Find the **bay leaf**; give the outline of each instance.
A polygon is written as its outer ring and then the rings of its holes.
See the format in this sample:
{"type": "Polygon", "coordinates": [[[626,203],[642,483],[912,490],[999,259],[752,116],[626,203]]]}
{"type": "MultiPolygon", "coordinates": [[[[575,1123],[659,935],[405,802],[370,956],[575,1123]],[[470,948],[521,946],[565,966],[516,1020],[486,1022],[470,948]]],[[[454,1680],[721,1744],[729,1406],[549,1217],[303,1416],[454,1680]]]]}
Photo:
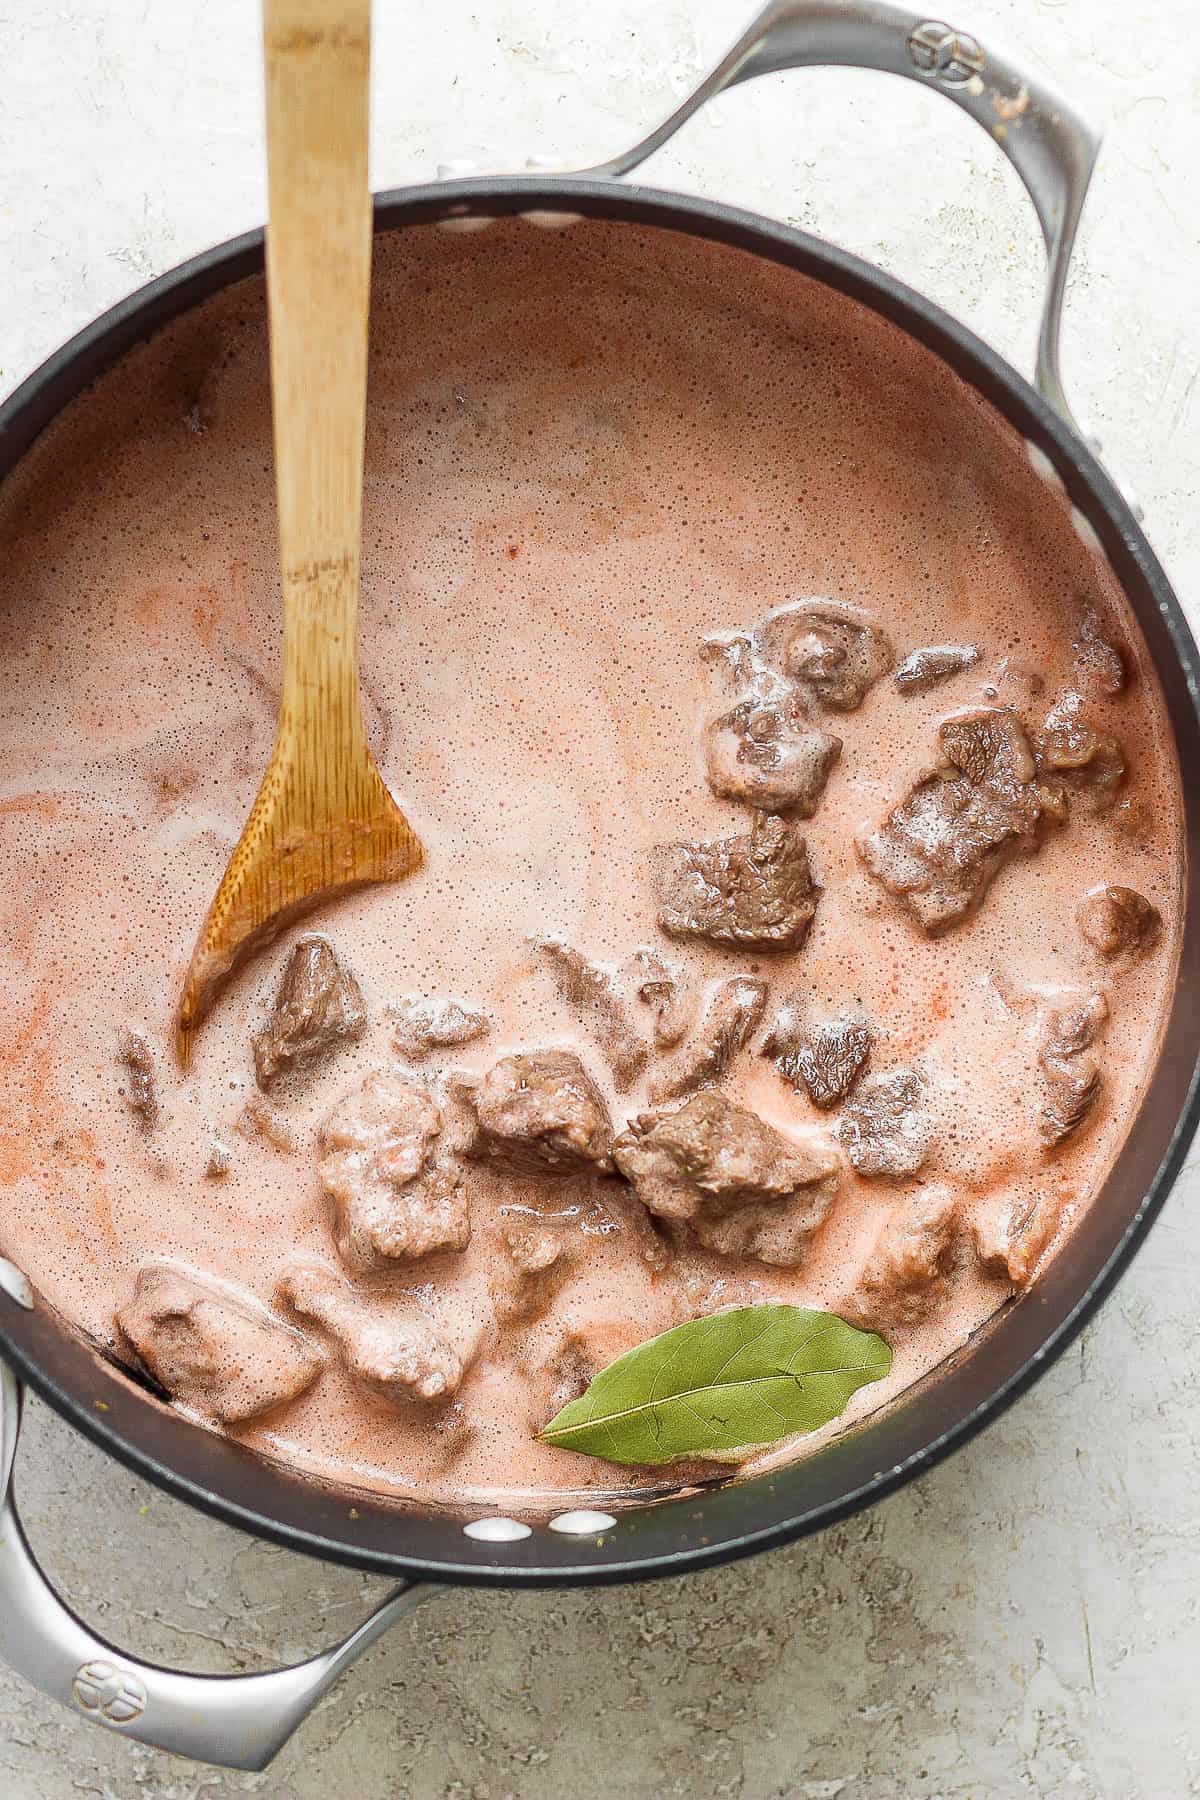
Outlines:
{"type": "Polygon", "coordinates": [[[722,1311],[668,1330],[620,1356],[597,1375],[584,1394],[564,1407],[539,1434],[541,1442],[622,1464],[659,1465],[683,1458],[764,1447],[791,1435],[810,1432],[838,1417],[856,1390],[889,1374],[892,1359],[890,1347],[880,1336],[857,1329],[832,1313],[782,1304],[765,1304],[722,1311]]]}

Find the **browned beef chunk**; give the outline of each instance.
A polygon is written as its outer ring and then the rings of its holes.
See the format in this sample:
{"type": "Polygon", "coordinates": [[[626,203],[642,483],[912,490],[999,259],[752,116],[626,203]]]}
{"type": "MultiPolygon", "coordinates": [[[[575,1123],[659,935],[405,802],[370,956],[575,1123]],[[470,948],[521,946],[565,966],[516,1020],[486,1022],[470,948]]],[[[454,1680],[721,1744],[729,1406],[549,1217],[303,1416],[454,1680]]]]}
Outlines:
{"type": "Polygon", "coordinates": [[[1153,948],[1161,933],[1162,920],[1159,911],[1137,891],[1117,884],[1096,889],[1086,896],[1079,913],[1080,929],[1086,941],[1106,959],[1141,956],[1153,948]]]}
{"type": "Polygon", "coordinates": [[[614,1160],[648,1210],[663,1219],[685,1224],[701,1245],[720,1254],[748,1256],[783,1267],[803,1262],[809,1242],[825,1220],[834,1198],[840,1163],[831,1146],[823,1142],[802,1145],[791,1142],[754,1114],[714,1089],[704,1089],[675,1112],[649,1112],[633,1120],[614,1146],[614,1160]]]}
{"type": "Polygon", "coordinates": [[[442,1114],[425,1090],[395,1073],[373,1073],[341,1100],[321,1129],[320,1179],[335,1205],[334,1234],[339,1254],[352,1272],[363,1273],[387,1266],[393,1260],[419,1258],[441,1250],[462,1251],[471,1237],[467,1200],[455,1169],[434,1162],[434,1152],[442,1132],[442,1114]]]}
{"type": "Polygon", "coordinates": [[[935,645],[920,648],[910,653],[895,671],[895,684],[903,692],[909,694],[923,693],[979,661],[979,649],[973,645],[935,645]]]}
{"type": "Polygon", "coordinates": [[[220,1179],[227,1175],[233,1161],[233,1151],[225,1141],[219,1138],[214,1138],[211,1143],[204,1174],[211,1179],[220,1179]]]}
{"type": "Polygon", "coordinates": [[[285,1273],[278,1284],[278,1297],[297,1313],[320,1324],[337,1342],[346,1371],[360,1388],[372,1396],[392,1406],[443,1406],[454,1398],[465,1372],[464,1356],[416,1311],[399,1318],[391,1309],[385,1314],[366,1304],[327,1267],[318,1263],[299,1263],[285,1273]]]}
{"type": "Polygon", "coordinates": [[[1094,991],[1071,1005],[1050,1014],[1047,1020],[1043,1040],[1044,1046],[1055,1055],[1068,1057],[1078,1055],[1093,1046],[1108,1020],[1109,1009],[1105,994],[1094,991]]]}
{"type": "Polygon", "coordinates": [[[140,1034],[126,1028],[119,1036],[117,1055],[126,1072],[122,1092],[126,1105],[135,1116],[142,1130],[148,1133],[153,1129],[159,1119],[159,1105],[157,1096],[154,1059],[147,1040],[140,1034]]]}
{"type": "Polygon", "coordinates": [[[604,1097],[574,1052],[553,1049],[513,1054],[500,1059],[464,1097],[475,1112],[475,1130],[468,1152],[477,1158],[494,1160],[526,1173],[563,1175],[610,1170],[613,1129],[604,1097]]]}
{"type": "Polygon", "coordinates": [[[1091,993],[1078,1003],[1048,1015],[1038,1059],[1044,1085],[1044,1102],[1039,1118],[1039,1134],[1048,1147],[1055,1146],[1074,1134],[1095,1106],[1103,1082],[1097,1060],[1088,1053],[1107,1022],[1110,1011],[1103,993],[1091,993]]]}
{"type": "Polygon", "coordinates": [[[711,723],[706,730],[704,743],[708,783],[716,796],[748,803],[766,812],[793,812],[803,819],[813,815],[842,746],[841,740],[795,717],[787,699],[746,698],[711,723]]]}
{"type": "Polygon", "coordinates": [[[828,599],[790,605],[768,616],[755,631],[755,645],[764,662],[790,682],[807,704],[848,713],[860,706],[869,688],[895,665],[892,644],[866,611],[828,599]]]}
{"type": "Polygon", "coordinates": [[[701,658],[714,673],[723,678],[726,686],[734,692],[747,693],[764,686],[764,673],[756,658],[752,635],[742,632],[716,634],[704,640],[700,652],[701,658]]]}
{"type": "Polygon", "coordinates": [[[1031,1279],[1042,1257],[1061,1225],[1065,1211],[1065,1195],[1056,1187],[1047,1187],[1032,1200],[1019,1204],[1005,1203],[996,1214],[978,1219],[973,1228],[980,1262],[986,1273],[1008,1280],[1020,1288],[1031,1279]]]}
{"type": "Polygon", "coordinates": [[[119,1331],[149,1371],[174,1399],[217,1422],[233,1426],[292,1400],[311,1384],[324,1364],[321,1354],[300,1333],[263,1308],[251,1294],[203,1279],[174,1265],[155,1263],[140,1269],[132,1299],[115,1315],[119,1331]]]}
{"type": "Polygon", "coordinates": [[[241,1136],[249,1140],[264,1143],[283,1154],[293,1154],[297,1147],[295,1135],[290,1125],[261,1095],[255,1094],[247,1101],[235,1121],[235,1128],[241,1136]]]}
{"type": "Polygon", "coordinates": [[[654,1048],[658,1050],[669,1049],[679,1042],[688,1028],[692,1014],[692,1006],[677,968],[667,963],[652,949],[644,947],[637,950],[632,958],[638,999],[652,1010],[653,1019],[652,1032],[654,1048]]]}
{"type": "Polygon", "coordinates": [[[1020,722],[1010,709],[987,707],[951,715],[938,729],[945,773],[965,778],[977,787],[986,786],[1015,807],[1024,808],[1032,803],[1022,790],[1032,782],[1035,771],[1034,759],[1020,722]]]}
{"type": "Polygon", "coordinates": [[[714,992],[704,1016],[696,1030],[684,1046],[673,1064],[650,1084],[650,1100],[657,1104],[716,1083],[723,1077],[736,1053],[746,1044],[762,1016],[767,996],[767,984],[759,978],[743,975],[722,982],[714,992]]]}
{"type": "Polygon", "coordinates": [[[610,971],[584,957],[577,949],[558,939],[544,939],[537,946],[549,961],[562,997],[582,1012],[612,1073],[614,1085],[619,1093],[627,1090],[645,1068],[649,1055],[649,1047],[632,1027],[624,1000],[610,971]]]}
{"type": "Polygon", "coordinates": [[[871,1028],[856,1020],[841,1020],[807,1025],[800,1005],[793,1001],[780,1007],[763,1042],[762,1053],[774,1060],[785,1078],[798,1090],[802,1083],[814,1105],[826,1110],[844,1099],[868,1063],[872,1040],[871,1028]]]}
{"type": "Polygon", "coordinates": [[[268,1022],[254,1038],[253,1049],[259,1086],[266,1092],[282,1073],[307,1068],[327,1058],[340,1043],[359,1038],[366,1028],[367,1016],[362,994],[352,976],[342,967],[331,944],[324,938],[312,936],[299,940],[288,958],[268,1022]]]}
{"type": "Polygon", "coordinates": [[[523,1210],[502,1220],[499,1236],[505,1259],[492,1275],[491,1290],[498,1317],[503,1321],[528,1322],[545,1314],[571,1263],[568,1236],[563,1229],[523,1210]]]}
{"type": "Polygon", "coordinates": [[[797,824],[759,812],[749,835],[678,846],[664,887],[658,921],[663,930],[675,937],[704,937],[716,943],[767,951],[799,950],[807,936],[821,891],[811,874],[805,840],[797,824]]]}
{"type": "Polygon", "coordinates": [[[838,1134],[855,1169],[862,1175],[901,1178],[916,1175],[926,1162],[934,1143],[934,1129],[925,1107],[925,1085],[919,1075],[910,1070],[899,1070],[865,1080],[845,1109],[838,1124],[838,1134]]]}
{"type": "Polygon", "coordinates": [[[1128,677],[1126,653],[1114,639],[1095,611],[1089,609],[1083,614],[1078,637],[1074,644],[1075,664],[1081,684],[1087,692],[1097,696],[1111,696],[1121,693],[1127,685],[1128,677]]]}
{"type": "Polygon", "coordinates": [[[1047,825],[1066,817],[1062,796],[1038,781],[1033,753],[1019,719],[1007,708],[988,707],[950,717],[939,727],[941,761],[857,848],[869,873],[902,901],[929,936],[941,935],[977,907],[997,873],[1014,856],[1036,850],[1047,825]]]}
{"type": "Polygon", "coordinates": [[[1036,738],[1035,745],[1039,771],[1054,778],[1073,793],[1086,799],[1095,810],[1102,811],[1111,806],[1125,778],[1125,762],[1120,746],[1111,735],[1097,733],[1083,716],[1081,696],[1069,692],[1048,713],[1036,738]]]}
{"type": "Polygon", "coordinates": [[[394,1045],[403,1056],[412,1061],[421,1060],[435,1050],[458,1046],[481,1037],[490,1029],[487,1014],[456,998],[407,995],[389,1007],[394,1045]]]}
{"type": "Polygon", "coordinates": [[[844,1313],[850,1321],[878,1331],[914,1326],[929,1316],[948,1291],[948,1275],[955,1259],[958,1233],[955,1196],[947,1189],[930,1185],[897,1204],[882,1226],[861,1273],[856,1289],[844,1313]]]}

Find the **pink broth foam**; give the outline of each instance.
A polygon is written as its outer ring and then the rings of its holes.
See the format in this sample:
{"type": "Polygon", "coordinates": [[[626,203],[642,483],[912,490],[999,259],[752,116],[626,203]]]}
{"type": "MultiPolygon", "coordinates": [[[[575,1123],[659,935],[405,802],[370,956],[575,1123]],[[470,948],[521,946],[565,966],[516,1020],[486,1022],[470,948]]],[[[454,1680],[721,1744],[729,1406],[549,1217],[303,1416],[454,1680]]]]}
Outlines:
{"type": "MultiPolygon", "coordinates": [[[[268,1010],[294,930],[233,982],[205,1027],[186,1077],[171,1057],[172,1021],[190,948],[270,753],[278,683],[278,589],[262,283],[245,281],[160,333],[65,411],[0,490],[4,685],[0,706],[1,980],[7,1024],[0,1059],[0,1247],[74,1327],[106,1347],[142,1263],[168,1256],[273,1303],[280,1271],[298,1255],[335,1259],[315,1151],[319,1122],[364,1073],[396,1064],[385,1007],[405,993],[464,995],[491,1013],[492,1032],[421,1069],[479,1071],[512,1047],[573,1046],[604,1089],[618,1124],[644,1107],[647,1081],[618,1096],[585,1022],[562,1000],[531,940],[552,933],[611,963],[647,943],[684,968],[695,993],[741,969],[770,979],[769,1009],[798,993],[814,1017],[861,1014],[876,1030],[875,1068],[921,1066],[936,1081],[949,1127],[925,1176],[954,1188],[969,1221],[1059,1190],[1069,1231],[1118,1151],[1151,1073],[1172,982],[1182,880],[1179,773],[1152,663],[1110,571],[1073,530],[1065,501],[1031,469],[1023,444],[956,377],[886,323],[809,280],[724,248],[592,222],[551,234],[516,220],[464,237],[422,227],[378,241],[367,449],[361,634],[369,730],[379,764],[428,851],[416,878],[329,905],[302,927],[326,932],[363,987],[371,1025],[280,1107],[297,1142],[291,1155],[232,1132],[255,1083],[249,1040],[268,1010]],[[845,745],[806,837],[823,896],[805,948],[774,959],[667,941],[655,926],[654,847],[748,830],[749,811],[709,792],[700,747],[703,724],[726,704],[698,652],[704,639],[812,595],[870,608],[901,654],[926,643],[977,643],[979,663],[922,696],[905,696],[885,677],[856,712],[828,721],[845,745]],[[1071,823],[997,878],[976,917],[934,942],[863,869],[853,845],[932,763],[938,721],[962,706],[1007,702],[1033,727],[1074,679],[1071,647],[1086,605],[1127,645],[1134,679],[1087,714],[1122,743],[1129,771],[1118,807],[1071,823]],[[1109,994],[1104,1094],[1091,1127],[1048,1159],[1036,1136],[1036,1020],[1042,999],[1099,985],[1109,994]],[[1164,914],[1163,943],[1117,979],[1101,968],[1075,922],[1082,895],[1099,882],[1134,886],[1164,914]],[[115,1040],[125,1025],[145,1034],[157,1057],[162,1121],[148,1136],[119,1100],[115,1040]],[[204,1174],[214,1136],[235,1147],[224,1179],[204,1174]]],[[[231,1434],[318,1477],[349,1486],[460,1503],[670,1486],[535,1441],[527,1367],[550,1328],[576,1322],[616,1354],[689,1316],[676,1282],[646,1270],[620,1234],[597,1234],[545,1319],[499,1328],[489,1295],[502,1204],[566,1205],[572,1191],[472,1168],[473,1239],[464,1253],[404,1266],[371,1289],[378,1314],[411,1292],[452,1339],[482,1345],[459,1396],[475,1428],[453,1461],[421,1416],[380,1408],[334,1362],[298,1401],[231,1434]]],[[[839,1308],[901,1188],[845,1170],[832,1214],[802,1269],[707,1258],[722,1297],[839,1308]]],[[[891,1377],[859,1391],[836,1430],[887,1403],[969,1337],[1011,1291],[967,1257],[929,1321],[894,1334],[891,1377]]],[[[831,1124],[764,1057],[742,1054],[724,1085],[787,1134],[831,1124]]]]}

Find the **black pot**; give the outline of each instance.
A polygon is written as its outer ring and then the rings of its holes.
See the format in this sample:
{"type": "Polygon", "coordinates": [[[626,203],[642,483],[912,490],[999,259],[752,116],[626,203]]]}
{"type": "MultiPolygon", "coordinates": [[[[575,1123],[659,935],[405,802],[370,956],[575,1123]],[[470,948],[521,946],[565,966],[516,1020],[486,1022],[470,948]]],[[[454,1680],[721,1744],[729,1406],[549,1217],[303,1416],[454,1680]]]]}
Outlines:
{"type": "MultiPolygon", "coordinates": [[[[567,212],[716,240],[797,271],[881,314],[944,362],[1046,458],[1099,541],[1136,615],[1162,685],[1183,768],[1200,767],[1200,667],[1184,615],[1129,505],[1065,413],[1057,375],[1057,314],[1070,244],[1096,144],[1063,102],[969,40],[887,6],[826,3],[771,7],[705,86],[645,145],[592,177],[464,180],[384,194],[376,203],[376,232],[398,231],[448,218],[567,212]],[[936,83],[980,120],[995,119],[995,100],[1027,96],[1019,147],[1006,143],[1036,201],[1052,257],[1039,360],[1039,382],[1059,411],[985,345],[928,302],[864,262],[798,232],[723,205],[614,184],[710,93],[757,72],[816,60],[868,64],[936,83]]],[[[532,1525],[491,1521],[489,1537],[467,1535],[459,1518],[338,1495],[207,1432],[134,1387],[37,1300],[13,1265],[0,1263],[0,1345],[5,1361],[0,1496],[13,1458],[21,1382],[27,1382],[85,1435],[175,1496],[293,1550],[404,1578],[405,1587],[344,1647],[296,1670],[231,1680],[178,1676],[139,1664],[100,1641],[69,1614],[38,1574],[9,1498],[0,1522],[0,1652],[43,1688],[128,1734],[209,1760],[262,1767],[337,1674],[427,1581],[526,1586],[611,1582],[672,1574],[765,1549],[835,1522],[929,1468],[1012,1402],[1076,1335],[1125,1268],[1171,1188],[1196,1126],[1200,917],[1189,887],[1177,989],[1156,1075],[1119,1157],[1079,1228],[1028,1291],[1002,1309],[974,1339],[891,1408],[800,1463],[749,1480],[627,1510],[608,1526],[585,1514],[532,1525]]],[[[255,232],[201,255],[114,308],[44,364],[0,410],[0,474],[8,473],[55,414],[134,345],[223,287],[263,268],[263,234],[255,232]]],[[[1200,858],[1200,794],[1185,792],[1188,867],[1200,858]]]]}

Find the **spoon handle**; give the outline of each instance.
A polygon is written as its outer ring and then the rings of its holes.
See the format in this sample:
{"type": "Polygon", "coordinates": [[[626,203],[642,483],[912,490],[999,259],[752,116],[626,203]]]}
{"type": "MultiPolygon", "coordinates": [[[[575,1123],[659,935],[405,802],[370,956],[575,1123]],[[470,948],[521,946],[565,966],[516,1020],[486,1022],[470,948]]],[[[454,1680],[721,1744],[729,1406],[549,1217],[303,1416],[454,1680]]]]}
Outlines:
{"type": "Polygon", "coordinates": [[[356,887],[403,878],[421,865],[422,847],[370,758],[358,694],[357,629],[372,225],[368,172],[370,0],[264,0],[264,47],[269,189],[267,276],[283,619],[283,680],[275,743],[261,785],[206,917],[184,980],[176,1030],[180,1061],[187,1068],[196,1031],[219,986],[245,957],[314,905],[356,887]]]}
{"type": "Polygon", "coordinates": [[[357,623],[372,223],[368,170],[370,0],[263,0],[269,215],[266,244],[274,434],[284,626],[283,683],[278,735],[308,743],[319,762],[315,779],[346,766],[364,739],[357,676],[357,623]]]}

